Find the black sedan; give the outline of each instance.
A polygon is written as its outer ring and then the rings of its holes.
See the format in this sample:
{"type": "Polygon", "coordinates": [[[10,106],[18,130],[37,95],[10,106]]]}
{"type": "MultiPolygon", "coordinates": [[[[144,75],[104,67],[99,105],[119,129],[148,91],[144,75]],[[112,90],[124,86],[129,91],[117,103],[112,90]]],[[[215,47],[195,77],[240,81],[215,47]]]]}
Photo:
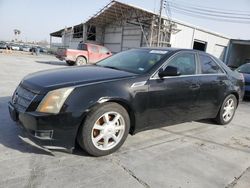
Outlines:
{"type": "Polygon", "coordinates": [[[232,71],[222,62],[216,58],[203,52],[183,49],[161,48],[140,48],[119,53],[113,56],[101,61],[94,65],[57,69],[30,74],[23,79],[13,95],[12,99],[9,103],[9,109],[12,119],[24,127],[34,141],[47,148],[65,148],[70,149],[74,148],[76,141],[85,151],[94,156],[100,156],[109,154],[117,150],[124,142],[128,134],[134,134],[141,131],[184,122],[203,119],[214,119],[217,123],[222,125],[227,124],[232,120],[238,104],[242,97],[244,84],[240,74],[232,71]]]}

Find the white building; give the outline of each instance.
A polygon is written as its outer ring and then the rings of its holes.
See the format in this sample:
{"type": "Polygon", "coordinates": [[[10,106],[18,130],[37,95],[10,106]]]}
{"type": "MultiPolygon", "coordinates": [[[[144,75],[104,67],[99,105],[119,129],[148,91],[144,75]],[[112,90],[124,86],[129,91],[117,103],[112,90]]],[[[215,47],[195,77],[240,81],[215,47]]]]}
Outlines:
{"type": "MultiPolygon", "coordinates": [[[[69,48],[77,48],[78,43],[81,41],[95,43],[103,45],[110,49],[114,53],[133,48],[148,46],[156,46],[158,33],[159,19],[158,15],[150,11],[131,5],[115,1],[112,1],[91,18],[85,22],[75,26],[59,30],[50,34],[52,41],[52,37],[62,37],[62,46],[69,48]]],[[[161,23],[159,46],[165,47],[169,46],[179,48],[185,48],[202,50],[214,55],[222,60],[235,61],[225,56],[227,55],[230,42],[230,38],[217,33],[213,32],[176,20],[170,20],[163,16],[161,23]]]]}

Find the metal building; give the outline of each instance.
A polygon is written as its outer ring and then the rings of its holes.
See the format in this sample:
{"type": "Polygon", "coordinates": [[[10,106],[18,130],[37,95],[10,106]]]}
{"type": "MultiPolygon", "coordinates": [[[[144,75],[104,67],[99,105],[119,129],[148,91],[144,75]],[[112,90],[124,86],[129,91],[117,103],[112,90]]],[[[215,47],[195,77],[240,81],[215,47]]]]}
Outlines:
{"type": "Polygon", "coordinates": [[[86,22],[51,33],[50,36],[52,42],[52,37],[60,37],[62,40],[62,46],[69,48],[76,48],[80,41],[95,43],[103,45],[110,49],[114,53],[133,48],[148,46],[155,46],[185,48],[191,48],[205,51],[223,60],[225,59],[225,54],[230,40],[228,37],[179,21],[171,19],[167,17],[162,17],[160,22],[159,16],[153,12],[131,5],[116,1],[112,1],[89,19],[86,22]],[[159,42],[158,39],[158,31],[160,31],[159,38],[159,42]]]}

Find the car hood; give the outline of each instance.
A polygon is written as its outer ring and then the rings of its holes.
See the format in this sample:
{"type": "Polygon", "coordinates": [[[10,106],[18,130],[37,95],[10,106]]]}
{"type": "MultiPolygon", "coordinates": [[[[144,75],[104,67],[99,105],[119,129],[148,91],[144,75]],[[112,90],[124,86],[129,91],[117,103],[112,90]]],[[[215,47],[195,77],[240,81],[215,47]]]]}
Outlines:
{"type": "Polygon", "coordinates": [[[105,81],[110,80],[120,79],[135,76],[136,74],[131,73],[113,69],[92,65],[90,66],[83,66],[71,67],[42,71],[28,75],[22,80],[21,85],[26,88],[36,93],[41,93],[39,94],[45,93],[51,90],[60,88],[64,87],[68,87],[87,84],[92,83],[105,81]]]}

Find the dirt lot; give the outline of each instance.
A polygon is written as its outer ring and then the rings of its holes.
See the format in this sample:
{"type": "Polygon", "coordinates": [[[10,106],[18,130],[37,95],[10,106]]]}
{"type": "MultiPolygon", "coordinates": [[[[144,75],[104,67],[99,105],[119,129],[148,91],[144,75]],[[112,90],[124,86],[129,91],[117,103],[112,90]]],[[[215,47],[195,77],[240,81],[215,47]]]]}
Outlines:
{"type": "Polygon", "coordinates": [[[0,53],[0,173],[0,187],[128,187],[132,188],[145,187],[189,187],[196,188],[246,187],[250,187],[250,102],[245,101],[240,104],[234,119],[229,125],[223,127],[216,125],[209,121],[191,122],[140,133],[134,136],[129,136],[123,147],[117,152],[108,156],[97,158],[91,157],[87,155],[82,151],[78,149],[72,154],[60,151],[49,151],[41,148],[28,142],[21,130],[10,118],[8,113],[7,104],[14,90],[22,78],[29,73],[35,72],[41,70],[57,68],[66,66],[67,65],[51,56],[35,56],[20,54],[7,54],[0,53]]]}

